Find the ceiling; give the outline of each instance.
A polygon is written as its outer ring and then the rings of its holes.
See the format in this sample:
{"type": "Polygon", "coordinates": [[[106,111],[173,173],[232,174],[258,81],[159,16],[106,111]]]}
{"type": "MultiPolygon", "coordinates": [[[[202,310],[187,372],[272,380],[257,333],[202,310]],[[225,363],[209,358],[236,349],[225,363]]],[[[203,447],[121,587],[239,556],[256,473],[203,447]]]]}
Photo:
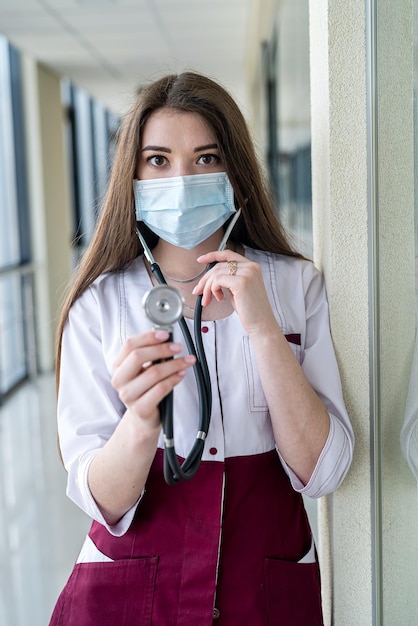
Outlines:
{"type": "Polygon", "coordinates": [[[245,104],[245,66],[248,41],[252,0],[0,0],[0,31],[15,46],[88,91],[106,106],[119,115],[128,108],[137,89],[140,85],[169,72],[190,69],[202,72],[222,82],[235,96],[241,104],[245,104]]]}

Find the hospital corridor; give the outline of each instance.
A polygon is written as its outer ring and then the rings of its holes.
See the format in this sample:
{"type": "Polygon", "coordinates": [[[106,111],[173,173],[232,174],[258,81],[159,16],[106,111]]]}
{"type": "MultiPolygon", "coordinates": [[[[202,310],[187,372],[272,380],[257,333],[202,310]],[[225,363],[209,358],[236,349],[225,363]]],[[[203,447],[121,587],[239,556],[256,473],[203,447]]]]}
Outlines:
{"type": "MultiPolygon", "coordinates": [[[[138,265],[146,236],[166,275],[186,296],[183,314],[191,327],[197,300],[192,284],[207,278],[195,258],[177,274],[170,263],[183,237],[191,250],[228,232],[225,244],[229,256],[216,256],[227,281],[240,278],[244,263],[270,255],[311,268],[295,280],[289,270],[276,272],[276,261],[263,270],[273,286],[260,292],[282,341],[279,350],[254,345],[231,301],[222,302],[195,332],[211,351],[212,379],[227,381],[221,393],[210,396],[218,430],[206,431],[195,424],[188,404],[179,430],[154,451],[133,503],[127,498],[108,515],[123,537],[137,523],[133,511],[152,480],[160,449],[187,446],[191,422],[207,465],[271,454],[289,478],[277,511],[285,511],[284,498],[297,492],[298,518],[285,536],[300,530],[298,556],[264,556],[266,570],[280,562],[315,569],[316,601],[325,626],[418,626],[418,351],[417,328],[418,274],[418,0],[0,0],[0,626],[47,626],[94,519],[100,528],[83,548],[83,566],[125,560],[109,539],[109,554],[101,546],[107,523],[88,481],[95,451],[112,437],[127,406],[109,376],[118,341],[143,332],[142,287],[158,283],[150,260],[138,265]],[[69,484],[91,517],[67,496],[67,474],[60,457],[57,431],[56,342],[63,302],[92,241],[97,241],[96,226],[111,205],[113,222],[95,252],[95,264],[112,257],[110,275],[126,272],[126,282],[106,282],[98,297],[109,298],[96,317],[95,297],[79,306],[89,323],[67,343],[66,377],[79,374],[80,406],[75,409],[72,465],[90,469],[71,472],[69,484]],[[317,456],[300,455],[310,472],[304,482],[276,450],[278,427],[266,396],[278,398],[267,367],[254,366],[256,349],[272,363],[285,345],[297,359],[297,372],[309,370],[317,402],[301,413],[317,418],[317,431],[302,441],[317,456]],[[162,174],[178,154],[159,139],[158,123],[178,144],[181,158],[189,149],[194,174],[210,186],[208,195],[221,188],[225,201],[201,203],[215,214],[198,243],[188,232],[166,235],[164,219],[153,230],[149,211],[141,209],[142,197],[153,197],[153,178],[164,178],[163,193],[174,194],[170,176],[192,188],[192,174],[162,174]],[[225,138],[234,114],[219,116],[218,126],[207,121],[212,110],[196,97],[193,111],[159,104],[141,111],[126,137],[123,130],[133,103],[145,101],[155,84],[174,84],[178,75],[202,77],[237,104],[242,127],[250,130],[234,144],[225,138]],[[276,249],[272,243],[278,217],[290,247],[276,249]],[[324,282],[322,306],[310,308],[317,288],[310,272],[324,282]],[[319,317],[328,343],[324,350],[313,329],[319,317]],[[118,296],[127,310],[116,328],[118,296]],[[79,452],[96,433],[101,445],[79,452]],[[109,323],[111,340],[95,339],[109,323]],[[234,321],[222,335],[220,322],[235,315],[234,321]],[[209,136],[192,149],[190,136],[209,136]],[[254,146],[255,158],[247,160],[245,145],[254,146]],[[128,270],[127,257],[138,270],[133,279],[128,270]],[[316,352],[315,368],[305,356],[316,352]],[[329,439],[325,438],[325,414],[329,420],[329,439]],[[228,402],[229,424],[221,412],[228,402]]],[[[254,626],[227,622],[213,602],[222,580],[225,598],[231,576],[221,577],[221,538],[236,536],[223,527],[227,480],[223,471],[219,499],[219,530],[209,555],[213,587],[205,615],[213,625],[254,626]]],[[[251,534],[257,541],[275,534],[276,526],[267,515],[266,526],[251,534]]],[[[71,383],[65,402],[77,406],[76,382],[71,383]]],[[[138,377],[161,358],[153,353],[140,367],[138,377]]],[[[278,495],[261,481],[269,504],[278,495]]],[[[152,607],[147,626],[162,623],[152,607]]],[[[233,493],[246,494],[240,474],[233,493]]],[[[265,587],[249,583],[263,599],[265,587]]],[[[155,401],[149,422],[158,414],[155,401]]]]}

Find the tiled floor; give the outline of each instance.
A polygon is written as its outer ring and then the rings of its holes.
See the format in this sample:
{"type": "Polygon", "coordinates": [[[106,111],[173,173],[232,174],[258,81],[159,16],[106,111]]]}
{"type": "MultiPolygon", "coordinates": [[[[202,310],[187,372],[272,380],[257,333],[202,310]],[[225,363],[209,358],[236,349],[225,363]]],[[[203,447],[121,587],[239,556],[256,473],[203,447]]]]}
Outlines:
{"type": "Polygon", "coordinates": [[[89,525],[89,520],[65,495],[66,475],[58,456],[56,438],[55,393],[53,376],[46,376],[26,384],[0,407],[0,626],[47,626],[53,606],[71,570],[89,525]]]}

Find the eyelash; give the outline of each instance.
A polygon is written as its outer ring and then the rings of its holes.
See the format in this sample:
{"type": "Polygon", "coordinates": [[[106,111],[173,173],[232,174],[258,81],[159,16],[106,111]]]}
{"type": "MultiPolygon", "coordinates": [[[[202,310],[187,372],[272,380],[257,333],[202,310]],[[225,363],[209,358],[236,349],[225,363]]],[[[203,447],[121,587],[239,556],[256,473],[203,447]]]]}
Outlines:
{"type": "Polygon", "coordinates": [[[146,159],[147,163],[150,163],[150,165],[157,168],[162,166],[166,164],[167,163],[167,159],[165,156],[161,155],[152,155],[146,159]],[[164,161],[163,163],[159,165],[153,162],[156,159],[160,159],[164,161]]]}
{"type": "MultiPolygon", "coordinates": [[[[198,161],[199,161],[204,158],[208,158],[208,156],[211,160],[211,161],[210,165],[214,165],[220,163],[221,160],[219,156],[215,154],[207,153],[209,154],[204,154],[199,157],[198,161]]],[[[204,163],[204,165],[207,165],[207,163],[204,163]]]]}
{"type": "MultiPolygon", "coordinates": [[[[147,163],[156,168],[162,167],[168,163],[168,158],[162,155],[157,154],[147,157],[147,163]],[[154,162],[157,158],[163,161],[162,163],[158,164],[154,162]]],[[[215,165],[220,163],[221,159],[218,155],[209,153],[200,155],[197,161],[198,165],[200,160],[206,158],[211,158],[211,163],[201,163],[204,165],[215,165]]]]}

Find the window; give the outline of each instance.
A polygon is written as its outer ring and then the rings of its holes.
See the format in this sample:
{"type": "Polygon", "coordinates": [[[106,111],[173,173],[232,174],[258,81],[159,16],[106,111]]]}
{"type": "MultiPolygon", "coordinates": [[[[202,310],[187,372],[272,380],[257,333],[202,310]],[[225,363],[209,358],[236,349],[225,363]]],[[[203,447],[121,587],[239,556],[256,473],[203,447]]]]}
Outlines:
{"type": "Polygon", "coordinates": [[[0,225],[0,398],[27,376],[33,366],[34,356],[33,345],[34,341],[33,322],[31,256],[30,246],[23,118],[21,86],[20,58],[18,53],[5,38],[0,36],[0,225]]]}
{"type": "Polygon", "coordinates": [[[269,174],[281,219],[288,231],[295,241],[297,249],[311,259],[313,253],[312,234],[311,154],[310,109],[309,60],[309,33],[308,2],[295,3],[290,0],[284,0],[279,11],[277,25],[271,40],[265,44],[263,58],[265,87],[267,107],[267,161],[269,174]]]}
{"type": "Polygon", "coordinates": [[[101,202],[105,194],[119,120],[100,103],[96,101],[85,91],[75,86],[69,80],[64,80],[62,84],[62,97],[67,110],[67,144],[70,156],[70,175],[72,191],[74,243],[77,258],[89,243],[93,234],[101,202]]]}

